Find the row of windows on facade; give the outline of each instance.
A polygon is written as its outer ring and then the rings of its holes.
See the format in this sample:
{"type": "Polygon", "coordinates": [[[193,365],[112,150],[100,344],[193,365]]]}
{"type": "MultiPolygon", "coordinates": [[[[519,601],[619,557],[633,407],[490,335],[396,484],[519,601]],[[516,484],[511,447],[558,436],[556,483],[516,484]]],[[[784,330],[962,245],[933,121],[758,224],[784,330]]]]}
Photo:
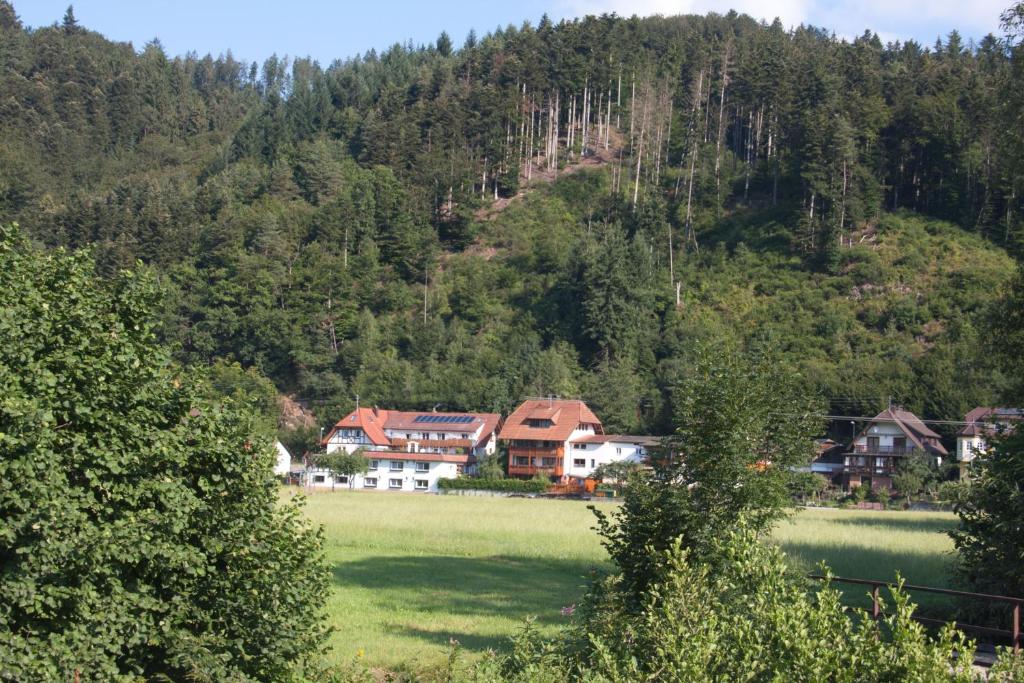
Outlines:
{"type": "MultiPolygon", "coordinates": [[[[353,430],[343,429],[339,431],[342,438],[360,438],[364,436],[363,430],[353,430]]],[[[431,432],[420,433],[417,437],[414,433],[405,433],[405,439],[408,440],[419,438],[425,440],[431,440],[431,432]]],[[[456,438],[455,434],[448,435],[447,433],[434,433],[433,440],[445,440],[449,438],[456,438]]],[[[457,437],[467,441],[471,436],[467,433],[462,433],[457,437]]]]}
{"type": "MultiPolygon", "coordinates": [[[[389,463],[389,471],[403,471],[405,461],[399,460],[392,460],[390,461],[385,461],[389,463]]],[[[428,472],[430,468],[430,463],[426,462],[415,462],[415,471],[420,472],[428,472]]],[[[370,470],[376,470],[381,469],[380,460],[370,460],[369,467],[370,470]]]]}
{"type": "MultiPolygon", "coordinates": [[[[363,488],[378,488],[378,478],[374,477],[364,477],[363,482],[363,488]]],[[[422,479],[414,479],[414,488],[418,490],[424,490],[428,488],[429,484],[428,480],[422,479]]],[[[397,478],[390,478],[388,488],[397,489],[403,488],[402,480],[397,478]]],[[[338,484],[349,484],[349,477],[344,475],[335,476],[335,482],[338,484]]],[[[326,475],[316,475],[312,478],[314,483],[326,483],[326,475]]]]}

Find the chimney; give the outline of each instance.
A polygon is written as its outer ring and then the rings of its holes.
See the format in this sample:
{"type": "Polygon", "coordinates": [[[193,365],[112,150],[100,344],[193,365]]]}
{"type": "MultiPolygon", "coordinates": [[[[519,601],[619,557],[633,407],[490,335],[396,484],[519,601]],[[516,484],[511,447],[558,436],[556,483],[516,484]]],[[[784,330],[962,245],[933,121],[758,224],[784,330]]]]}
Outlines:
{"type": "Polygon", "coordinates": [[[379,417],[379,407],[375,405],[374,405],[372,410],[375,417],[379,417]]]}

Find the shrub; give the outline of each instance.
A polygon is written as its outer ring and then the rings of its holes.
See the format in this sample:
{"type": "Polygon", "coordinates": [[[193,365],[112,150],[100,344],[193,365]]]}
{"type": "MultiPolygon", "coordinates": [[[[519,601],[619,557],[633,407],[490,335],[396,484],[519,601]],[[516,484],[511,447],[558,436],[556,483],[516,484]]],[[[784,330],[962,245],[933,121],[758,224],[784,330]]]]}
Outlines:
{"type": "Polygon", "coordinates": [[[228,400],[212,401],[210,386],[170,365],[167,352],[155,342],[153,316],[157,293],[149,279],[125,272],[108,282],[96,277],[90,254],[37,253],[13,230],[0,227],[0,289],[6,297],[0,315],[0,616],[0,680],[286,680],[302,659],[316,651],[324,638],[318,605],[327,585],[318,532],[309,528],[295,504],[279,505],[272,469],[274,454],[270,439],[255,430],[259,417],[228,400]]]}
{"type": "Polygon", "coordinates": [[[468,477],[444,478],[438,480],[437,485],[440,490],[483,490],[522,493],[539,493],[545,491],[550,482],[534,479],[529,480],[511,479],[491,479],[468,477]]]}
{"type": "Polygon", "coordinates": [[[851,619],[838,591],[828,585],[812,587],[801,577],[790,574],[783,554],[776,547],[762,544],[751,530],[743,528],[712,541],[709,555],[718,559],[713,565],[697,559],[677,543],[663,554],[662,573],[650,585],[639,612],[633,609],[618,577],[609,577],[595,587],[575,613],[576,619],[566,638],[547,647],[535,642],[520,643],[505,661],[507,679],[517,679],[524,669],[565,671],[561,680],[646,681],[819,681],[974,681],[971,665],[972,642],[948,625],[934,639],[911,617],[915,608],[898,588],[890,592],[890,615],[878,622],[868,619],[851,619]]]}

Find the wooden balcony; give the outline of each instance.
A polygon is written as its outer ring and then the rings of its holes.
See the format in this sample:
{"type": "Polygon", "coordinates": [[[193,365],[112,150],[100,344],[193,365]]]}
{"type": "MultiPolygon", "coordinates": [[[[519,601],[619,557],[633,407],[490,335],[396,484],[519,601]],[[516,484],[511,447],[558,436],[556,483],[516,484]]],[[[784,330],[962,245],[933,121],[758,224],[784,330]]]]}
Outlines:
{"type": "Polygon", "coordinates": [[[847,456],[844,460],[843,472],[850,474],[879,475],[890,476],[896,472],[896,460],[892,457],[882,457],[880,464],[875,456],[847,456]],[[859,462],[860,458],[863,458],[864,462],[859,462]]]}
{"type": "Polygon", "coordinates": [[[546,476],[561,477],[563,473],[563,448],[537,448],[509,447],[509,463],[508,472],[510,476],[521,476],[530,477],[540,474],[546,476]]]}
{"type": "Polygon", "coordinates": [[[850,452],[859,455],[899,456],[908,456],[921,451],[913,445],[901,446],[875,446],[867,444],[855,444],[850,452]]]}

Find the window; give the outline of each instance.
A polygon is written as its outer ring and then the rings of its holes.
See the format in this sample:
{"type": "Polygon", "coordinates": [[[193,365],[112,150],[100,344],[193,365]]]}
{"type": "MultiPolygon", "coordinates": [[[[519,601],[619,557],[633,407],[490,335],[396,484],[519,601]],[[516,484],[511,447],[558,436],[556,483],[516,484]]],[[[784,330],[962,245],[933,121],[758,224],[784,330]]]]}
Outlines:
{"type": "Polygon", "coordinates": [[[377,477],[368,477],[363,479],[363,486],[366,488],[377,488],[377,477]]]}
{"type": "Polygon", "coordinates": [[[403,461],[399,460],[391,460],[390,463],[390,471],[403,471],[403,461]]]}
{"type": "Polygon", "coordinates": [[[325,481],[325,476],[323,475],[314,475],[313,480],[314,483],[324,483],[325,481]]]}
{"type": "Polygon", "coordinates": [[[402,480],[398,478],[390,478],[389,481],[389,489],[398,489],[402,488],[402,480]]]}
{"type": "Polygon", "coordinates": [[[375,460],[370,460],[369,467],[370,470],[377,470],[379,466],[379,460],[373,459],[375,460]]]}
{"type": "Polygon", "coordinates": [[[430,434],[428,433],[422,433],[421,435],[422,439],[427,440],[431,439],[430,438],[430,434]]]}
{"type": "Polygon", "coordinates": [[[597,467],[596,466],[596,459],[591,459],[591,468],[597,467]]]}
{"type": "Polygon", "coordinates": [[[347,475],[339,475],[335,477],[336,483],[341,484],[348,484],[349,479],[347,475]]]}
{"type": "Polygon", "coordinates": [[[465,433],[464,433],[462,434],[461,435],[461,439],[466,440],[469,438],[469,435],[465,433]]]}
{"type": "Polygon", "coordinates": [[[412,439],[412,435],[411,433],[407,433],[406,435],[406,439],[408,440],[412,439]]]}
{"type": "Polygon", "coordinates": [[[585,467],[586,465],[586,459],[582,458],[577,458],[573,460],[573,466],[576,467],[585,467]]]}
{"type": "Polygon", "coordinates": [[[430,468],[429,462],[417,462],[415,467],[416,472],[428,472],[430,468]]]}
{"type": "Polygon", "coordinates": [[[622,449],[621,447],[617,447],[616,450],[616,454],[620,454],[622,453],[622,449]]]}
{"type": "Polygon", "coordinates": [[[426,490],[428,487],[428,480],[424,479],[415,479],[415,490],[426,490]]]}
{"type": "Polygon", "coordinates": [[[580,449],[585,450],[586,448],[586,444],[580,443],[574,443],[573,446],[574,449],[580,449]]]}
{"type": "Polygon", "coordinates": [[[513,464],[516,466],[530,466],[530,458],[523,456],[515,456],[513,459],[513,464]]]}
{"type": "Polygon", "coordinates": [[[543,467],[555,467],[555,458],[551,457],[543,457],[542,460],[543,467]]]}

